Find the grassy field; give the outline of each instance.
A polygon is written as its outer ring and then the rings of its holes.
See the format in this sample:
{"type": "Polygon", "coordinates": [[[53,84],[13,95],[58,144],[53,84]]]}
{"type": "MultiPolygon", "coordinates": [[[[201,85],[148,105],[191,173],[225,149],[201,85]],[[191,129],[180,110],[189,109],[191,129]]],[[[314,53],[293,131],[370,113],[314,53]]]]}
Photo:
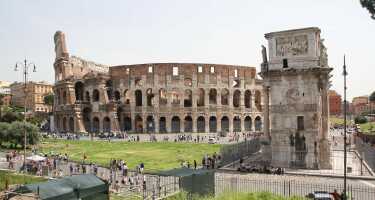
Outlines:
{"type": "MultiPolygon", "coordinates": [[[[263,192],[258,192],[256,193],[225,193],[217,197],[193,197],[192,200],[303,200],[306,198],[298,197],[293,197],[287,198],[289,197],[284,197],[272,194],[273,193],[263,192]]],[[[186,193],[182,192],[174,196],[167,198],[167,200],[186,200],[186,193]]]]}
{"type": "Polygon", "coordinates": [[[375,130],[375,122],[366,122],[368,123],[360,124],[361,129],[363,133],[368,132],[368,133],[372,131],[373,131],[374,134],[375,130]]]}
{"type": "MultiPolygon", "coordinates": [[[[343,125],[344,123],[344,119],[342,118],[340,118],[332,116],[328,119],[330,120],[330,124],[333,125],[343,125]]],[[[347,118],[347,123],[348,125],[352,125],[354,123],[348,119],[347,118]]]]}
{"type": "Polygon", "coordinates": [[[83,158],[83,154],[86,154],[87,160],[103,165],[108,166],[111,158],[116,159],[123,159],[127,162],[129,169],[134,169],[136,165],[142,162],[145,164],[145,171],[152,172],[175,168],[180,166],[181,161],[185,160],[193,163],[194,158],[199,163],[200,163],[204,154],[211,154],[215,152],[219,153],[220,145],[216,144],[203,144],[183,143],[161,142],[154,143],[146,142],[119,142],[97,141],[78,141],[56,140],[44,140],[39,147],[40,151],[46,153],[52,152],[57,153],[67,153],[70,158],[76,161],[81,161],[83,158]]]}
{"type": "Polygon", "coordinates": [[[24,184],[25,182],[26,180],[26,183],[30,183],[46,181],[47,180],[41,177],[38,177],[26,175],[25,177],[25,181],[24,180],[24,176],[21,174],[17,174],[12,172],[0,170],[0,191],[4,190],[5,188],[5,183],[7,178],[9,182],[9,185],[20,184],[24,184]]]}

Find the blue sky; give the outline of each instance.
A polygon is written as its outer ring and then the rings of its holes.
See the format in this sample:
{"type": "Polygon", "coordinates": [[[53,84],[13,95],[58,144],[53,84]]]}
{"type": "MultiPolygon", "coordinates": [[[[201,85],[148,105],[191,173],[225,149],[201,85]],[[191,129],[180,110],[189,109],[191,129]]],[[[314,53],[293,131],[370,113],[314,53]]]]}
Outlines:
{"type": "Polygon", "coordinates": [[[54,73],[53,69],[54,53],[53,35],[57,29],[65,32],[69,53],[99,63],[113,65],[158,62],[188,62],[234,64],[255,66],[259,71],[261,59],[260,46],[266,43],[264,33],[281,30],[315,26],[320,27],[328,49],[329,65],[334,68],[332,88],[343,94],[343,79],[341,75],[343,62],[343,54],[347,54],[348,78],[348,97],[370,94],[375,88],[375,20],[370,19],[369,13],[362,8],[358,0],[234,0],[230,1],[212,0],[190,0],[186,1],[168,0],[101,1],[87,0],[0,0],[0,63],[1,69],[0,80],[13,81],[22,81],[21,73],[13,71],[15,62],[26,58],[34,62],[38,67],[37,72],[31,75],[32,80],[54,82],[54,73]]]}

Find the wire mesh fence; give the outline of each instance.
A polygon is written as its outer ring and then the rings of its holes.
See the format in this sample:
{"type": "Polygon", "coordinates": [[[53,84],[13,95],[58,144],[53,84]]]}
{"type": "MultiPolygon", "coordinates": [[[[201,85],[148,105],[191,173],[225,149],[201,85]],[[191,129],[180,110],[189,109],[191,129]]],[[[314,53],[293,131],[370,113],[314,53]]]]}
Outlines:
{"type": "Polygon", "coordinates": [[[261,147],[260,140],[261,139],[256,138],[255,139],[247,140],[235,144],[225,145],[220,149],[221,161],[221,166],[223,166],[227,165],[247,156],[259,151],[261,147]]]}
{"type": "Polygon", "coordinates": [[[370,144],[372,143],[367,143],[363,141],[360,137],[355,136],[355,139],[356,149],[359,154],[371,169],[373,173],[374,171],[375,173],[375,147],[370,144]]]}
{"type": "Polygon", "coordinates": [[[118,188],[116,193],[120,196],[129,199],[135,198],[147,200],[145,199],[161,199],[167,197],[176,193],[180,191],[179,182],[179,178],[171,176],[166,177],[164,176],[148,176],[143,184],[137,185],[123,185],[118,188]]]}

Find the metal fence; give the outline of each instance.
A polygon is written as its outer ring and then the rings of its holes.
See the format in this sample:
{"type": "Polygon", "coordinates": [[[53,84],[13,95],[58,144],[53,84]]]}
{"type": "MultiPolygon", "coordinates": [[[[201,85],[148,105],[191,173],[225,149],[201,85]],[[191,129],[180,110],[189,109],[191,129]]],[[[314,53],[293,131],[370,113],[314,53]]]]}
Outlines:
{"type": "MultiPolygon", "coordinates": [[[[247,177],[243,177],[234,175],[230,176],[223,176],[219,174],[215,176],[215,197],[225,192],[243,193],[258,192],[269,192],[277,195],[286,196],[284,197],[299,196],[304,197],[311,193],[315,191],[321,191],[332,192],[336,189],[339,193],[343,191],[343,185],[336,184],[320,183],[316,183],[305,181],[288,180],[276,179],[271,180],[263,179],[250,179],[247,177]]],[[[349,184],[347,188],[348,194],[348,200],[375,200],[375,188],[357,185],[351,185],[349,184]]]]}
{"type": "Polygon", "coordinates": [[[371,168],[372,172],[375,172],[375,147],[371,146],[371,144],[369,143],[365,143],[361,138],[356,136],[354,140],[355,140],[355,148],[362,159],[365,161],[369,168],[371,168]]]}
{"type": "Polygon", "coordinates": [[[174,177],[170,176],[167,177],[163,176],[147,176],[146,179],[146,185],[129,185],[121,186],[118,190],[117,194],[127,199],[137,198],[146,200],[147,199],[162,199],[177,193],[180,191],[179,182],[180,182],[178,177],[174,177]]]}
{"type": "Polygon", "coordinates": [[[221,166],[223,166],[227,165],[252,154],[259,151],[261,148],[260,140],[258,138],[254,138],[254,139],[244,141],[239,143],[227,145],[225,145],[220,149],[221,161],[221,166]]]}

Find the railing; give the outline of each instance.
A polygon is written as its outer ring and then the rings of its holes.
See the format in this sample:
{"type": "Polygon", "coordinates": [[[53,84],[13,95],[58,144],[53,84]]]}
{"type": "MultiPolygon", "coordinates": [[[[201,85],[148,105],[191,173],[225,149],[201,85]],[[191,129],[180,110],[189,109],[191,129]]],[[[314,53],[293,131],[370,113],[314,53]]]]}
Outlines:
{"type": "MultiPolygon", "coordinates": [[[[217,196],[223,193],[228,192],[232,192],[236,193],[239,192],[243,193],[260,192],[268,192],[286,197],[297,196],[305,197],[310,193],[317,191],[334,192],[335,189],[340,194],[343,190],[343,184],[334,184],[318,182],[300,181],[298,180],[277,178],[280,176],[275,176],[271,179],[263,177],[257,177],[257,178],[238,175],[232,175],[216,174],[215,179],[215,195],[217,196]]],[[[357,184],[349,184],[347,190],[348,200],[373,200],[375,196],[375,188],[357,184]]]]}

